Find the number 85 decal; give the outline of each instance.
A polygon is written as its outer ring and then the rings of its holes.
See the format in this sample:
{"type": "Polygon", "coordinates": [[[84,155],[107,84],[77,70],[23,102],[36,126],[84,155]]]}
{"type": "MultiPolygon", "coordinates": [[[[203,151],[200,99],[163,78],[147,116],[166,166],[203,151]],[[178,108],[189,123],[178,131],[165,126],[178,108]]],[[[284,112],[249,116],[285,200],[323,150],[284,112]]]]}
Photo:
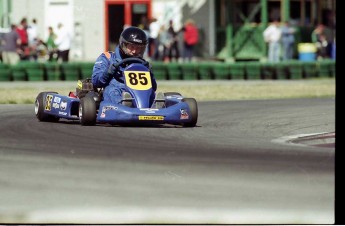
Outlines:
{"type": "Polygon", "coordinates": [[[150,74],[150,72],[144,71],[125,71],[125,77],[127,86],[132,89],[139,90],[147,90],[151,88],[152,86],[150,74]]]}

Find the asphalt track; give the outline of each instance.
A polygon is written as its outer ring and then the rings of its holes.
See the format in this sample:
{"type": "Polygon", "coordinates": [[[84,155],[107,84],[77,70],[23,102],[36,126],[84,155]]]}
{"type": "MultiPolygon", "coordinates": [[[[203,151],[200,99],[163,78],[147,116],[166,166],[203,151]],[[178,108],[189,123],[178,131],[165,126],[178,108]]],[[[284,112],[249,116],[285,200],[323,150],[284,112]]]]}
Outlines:
{"type": "Polygon", "coordinates": [[[135,128],[103,125],[84,127],[74,122],[62,120],[58,123],[41,123],[35,118],[33,105],[0,105],[0,223],[96,223],[119,224],[124,223],[141,224],[145,223],[244,224],[334,224],[334,166],[335,156],[334,139],[327,145],[309,145],[305,143],[291,142],[302,135],[312,137],[316,135],[335,132],[335,98],[319,99],[261,100],[215,102],[199,102],[199,124],[194,128],[183,128],[172,126],[135,128]]]}

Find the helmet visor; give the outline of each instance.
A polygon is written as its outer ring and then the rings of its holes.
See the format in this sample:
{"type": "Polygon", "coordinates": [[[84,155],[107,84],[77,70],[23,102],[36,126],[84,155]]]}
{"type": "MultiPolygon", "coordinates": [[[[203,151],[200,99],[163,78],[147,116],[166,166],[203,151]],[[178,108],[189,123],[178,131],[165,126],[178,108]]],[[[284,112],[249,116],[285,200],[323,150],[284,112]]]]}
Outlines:
{"type": "Polygon", "coordinates": [[[122,45],[122,49],[124,53],[128,56],[135,57],[140,57],[142,58],[146,49],[146,46],[148,45],[143,45],[126,42],[123,42],[122,45]]]}

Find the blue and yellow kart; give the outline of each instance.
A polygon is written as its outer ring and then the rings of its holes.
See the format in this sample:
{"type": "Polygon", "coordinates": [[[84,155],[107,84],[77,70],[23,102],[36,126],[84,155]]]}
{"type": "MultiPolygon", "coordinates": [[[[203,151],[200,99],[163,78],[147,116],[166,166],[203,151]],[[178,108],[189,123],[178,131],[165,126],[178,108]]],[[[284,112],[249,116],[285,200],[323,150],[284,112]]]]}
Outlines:
{"type": "Polygon", "coordinates": [[[42,92],[37,95],[35,102],[35,114],[39,121],[56,122],[61,118],[69,120],[78,120],[84,126],[104,123],[116,125],[127,124],[133,125],[150,124],[167,124],[180,125],[186,127],[192,127],[196,126],[198,117],[198,107],[195,98],[186,98],[177,92],[167,92],[155,98],[153,102],[149,100],[153,92],[150,71],[144,64],[147,62],[137,58],[128,58],[116,64],[121,71],[123,81],[126,87],[126,91],[130,94],[130,98],[124,99],[125,103],[115,104],[110,102],[104,101],[102,97],[102,89],[94,89],[89,78],[83,81],[79,80],[76,92],[71,92],[68,96],[59,94],[56,92],[42,92]]]}

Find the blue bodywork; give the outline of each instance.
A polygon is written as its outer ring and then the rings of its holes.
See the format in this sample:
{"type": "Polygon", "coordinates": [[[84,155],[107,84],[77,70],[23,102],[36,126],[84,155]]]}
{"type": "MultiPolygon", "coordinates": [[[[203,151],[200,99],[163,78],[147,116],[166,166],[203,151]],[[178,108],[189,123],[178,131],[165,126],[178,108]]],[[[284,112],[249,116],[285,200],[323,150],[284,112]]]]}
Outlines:
{"type": "MultiPolygon", "coordinates": [[[[134,124],[138,123],[171,124],[181,124],[190,122],[192,119],[192,113],[188,103],[183,101],[183,96],[177,94],[173,94],[165,96],[164,107],[159,109],[155,108],[155,102],[149,99],[152,94],[152,88],[149,69],[141,64],[137,63],[133,63],[123,69],[121,80],[122,79],[126,85],[127,91],[131,94],[133,98],[132,102],[133,106],[129,107],[121,104],[115,104],[111,102],[101,101],[96,112],[97,115],[96,120],[97,123],[105,123],[116,124],[129,123],[134,124]]],[[[70,120],[79,120],[79,115],[78,115],[80,99],[61,95],[53,92],[46,94],[44,104],[44,113],[60,118],[64,118],[70,120]]]]}

